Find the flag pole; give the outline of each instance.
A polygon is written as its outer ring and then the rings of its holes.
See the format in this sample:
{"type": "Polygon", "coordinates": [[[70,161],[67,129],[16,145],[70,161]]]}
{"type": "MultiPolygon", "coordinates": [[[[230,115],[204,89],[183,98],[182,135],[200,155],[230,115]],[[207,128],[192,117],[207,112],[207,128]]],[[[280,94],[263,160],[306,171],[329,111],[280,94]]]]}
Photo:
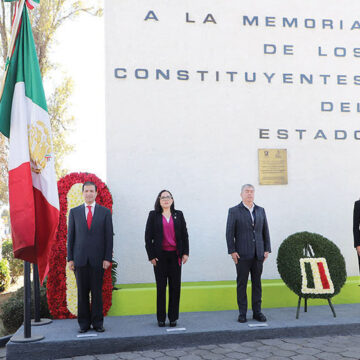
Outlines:
{"type": "Polygon", "coordinates": [[[40,285],[39,276],[38,265],[34,263],[33,266],[33,276],[34,298],[34,320],[31,321],[31,326],[39,326],[49,324],[53,321],[52,320],[47,318],[41,318],[40,315],[40,285]]]}
{"type": "Polygon", "coordinates": [[[0,93],[0,101],[1,101],[4,89],[9,66],[9,64],[13,50],[15,43],[17,35],[21,17],[22,17],[23,8],[25,3],[25,0],[19,0],[19,4],[16,16],[13,24],[10,42],[10,45],[8,49],[7,57],[6,61],[4,74],[1,82],[0,93]]]}
{"type": "Polygon", "coordinates": [[[31,332],[31,291],[30,268],[30,263],[24,260],[24,331],[22,335],[19,331],[9,340],[16,343],[25,343],[37,341],[44,339],[44,335],[32,335],[31,332]]]}
{"type": "Polygon", "coordinates": [[[33,276],[34,296],[34,317],[35,323],[39,323],[40,321],[40,290],[39,277],[38,266],[34,262],[33,267],[33,276]]]}
{"type": "Polygon", "coordinates": [[[26,261],[24,261],[24,337],[25,339],[30,338],[31,338],[31,296],[30,269],[30,263],[26,261]]]}

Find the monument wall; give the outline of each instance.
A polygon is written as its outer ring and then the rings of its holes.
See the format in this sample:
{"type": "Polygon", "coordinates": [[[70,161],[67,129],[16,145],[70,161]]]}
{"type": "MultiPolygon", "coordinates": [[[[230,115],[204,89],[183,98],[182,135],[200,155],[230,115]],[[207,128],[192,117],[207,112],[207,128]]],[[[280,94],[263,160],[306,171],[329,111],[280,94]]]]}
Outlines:
{"type": "Polygon", "coordinates": [[[287,236],[299,230],[320,233],[337,244],[346,260],[348,275],[358,275],[359,270],[352,235],[352,218],[353,204],[360,196],[359,148],[360,144],[360,18],[357,14],[358,1],[350,0],[344,5],[334,0],[301,1],[261,0],[257,1],[219,0],[173,1],[167,0],[105,0],[106,70],[107,181],[114,198],[115,257],[119,263],[119,283],[154,282],[152,267],[148,262],[144,246],[144,230],[147,217],[160,190],[168,189],[173,193],[176,207],[184,212],[190,236],[190,260],[183,269],[183,281],[226,280],[235,279],[235,269],[226,249],[225,230],[228,208],[240,203],[240,185],[251,182],[256,188],[255,203],[266,208],[272,243],[272,252],[264,267],[263,278],[279,278],[276,265],[277,248],[287,236]],[[281,149],[286,163],[265,165],[259,173],[259,157],[273,149],[281,149]]]}

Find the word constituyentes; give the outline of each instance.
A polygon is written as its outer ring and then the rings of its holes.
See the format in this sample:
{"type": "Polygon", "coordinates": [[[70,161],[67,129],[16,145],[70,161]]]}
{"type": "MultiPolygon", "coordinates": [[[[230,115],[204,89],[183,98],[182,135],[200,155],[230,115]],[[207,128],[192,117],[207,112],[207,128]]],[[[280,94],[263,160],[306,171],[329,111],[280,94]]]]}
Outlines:
{"type": "Polygon", "coordinates": [[[114,70],[114,78],[119,79],[152,80],[165,81],[173,80],[184,81],[194,80],[204,82],[233,82],[254,83],[277,84],[290,84],[311,85],[315,84],[326,85],[351,85],[360,86],[360,74],[332,74],[326,73],[322,74],[318,73],[299,73],[285,72],[287,73],[242,71],[210,70],[168,69],[161,69],[157,68],[151,69],[147,67],[137,68],[132,69],[123,67],[116,67],[114,70]]]}

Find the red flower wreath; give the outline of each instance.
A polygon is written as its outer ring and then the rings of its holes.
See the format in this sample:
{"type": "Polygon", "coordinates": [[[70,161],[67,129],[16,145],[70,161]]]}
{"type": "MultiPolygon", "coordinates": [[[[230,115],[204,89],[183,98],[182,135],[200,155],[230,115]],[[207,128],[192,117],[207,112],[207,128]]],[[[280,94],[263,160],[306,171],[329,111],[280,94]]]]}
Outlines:
{"type": "MultiPolygon", "coordinates": [[[[49,270],[47,284],[47,295],[49,310],[53,317],[58,319],[73,318],[77,318],[69,310],[67,306],[66,293],[67,233],[67,220],[66,216],[68,208],[67,196],[69,191],[74,184],[83,183],[90,180],[96,184],[98,194],[96,200],[97,203],[108,208],[112,211],[112,197],[108,188],[96,175],[88,173],[72,173],[65,176],[58,181],[58,187],[60,207],[59,223],[56,241],[53,245],[50,253],[49,264],[49,270]]],[[[103,313],[105,317],[111,306],[112,289],[111,266],[104,272],[103,291],[103,313]]]]}

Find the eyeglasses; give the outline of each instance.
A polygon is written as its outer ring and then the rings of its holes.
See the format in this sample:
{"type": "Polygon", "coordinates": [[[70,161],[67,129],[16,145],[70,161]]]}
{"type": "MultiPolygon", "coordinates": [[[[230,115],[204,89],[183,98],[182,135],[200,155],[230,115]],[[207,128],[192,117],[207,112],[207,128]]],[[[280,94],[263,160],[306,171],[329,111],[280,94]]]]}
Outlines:
{"type": "Polygon", "coordinates": [[[163,196],[165,197],[160,197],[160,200],[170,200],[173,198],[170,196],[163,196]]]}

